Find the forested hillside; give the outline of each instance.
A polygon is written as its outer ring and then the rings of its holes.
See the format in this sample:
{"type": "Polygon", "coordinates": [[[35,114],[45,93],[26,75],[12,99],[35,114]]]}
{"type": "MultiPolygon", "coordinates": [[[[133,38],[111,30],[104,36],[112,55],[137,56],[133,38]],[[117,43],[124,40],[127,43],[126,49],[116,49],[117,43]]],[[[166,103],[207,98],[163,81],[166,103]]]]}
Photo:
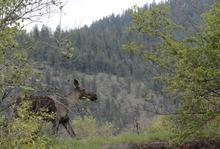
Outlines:
{"type": "MultiPolygon", "coordinates": [[[[149,66],[143,58],[142,53],[127,53],[122,49],[122,45],[130,41],[135,41],[140,42],[144,41],[147,48],[142,50],[152,50],[157,40],[148,35],[141,36],[137,36],[133,33],[130,33],[126,30],[131,22],[131,18],[127,10],[123,14],[115,16],[114,14],[93,23],[90,27],[86,26],[79,29],[70,30],[66,31],[60,30],[59,26],[53,34],[49,27],[43,26],[40,30],[37,26],[32,30],[30,36],[32,39],[36,48],[29,54],[30,58],[36,61],[45,61],[53,67],[59,66],[70,70],[74,70],[91,74],[93,73],[102,72],[116,75],[124,77],[128,77],[131,76],[137,79],[142,79],[151,78],[151,76],[147,70],[149,66]],[[67,60],[62,57],[60,52],[63,52],[59,49],[54,49],[54,47],[59,47],[66,44],[65,42],[69,42],[68,44],[74,48],[74,57],[67,60]]],[[[193,2],[189,0],[179,1],[178,0],[174,1],[170,0],[171,10],[171,14],[174,19],[185,26],[189,26],[189,29],[197,29],[193,27],[202,25],[201,18],[201,14],[210,7],[213,1],[207,1],[201,0],[193,2]]],[[[144,9],[151,9],[155,4],[153,4],[144,6],[144,9]]],[[[176,33],[177,37],[181,33],[176,33]]]]}
{"type": "Polygon", "coordinates": [[[67,149],[130,148],[178,148],[182,149],[206,147],[219,149],[220,123],[220,35],[220,0],[169,0],[165,2],[148,4],[141,8],[135,6],[117,15],[112,14],[94,22],[90,25],[68,30],[62,30],[62,19],[54,32],[49,26],[35,27],[30,31],[26,31],[22,24],[26,21],[49,15],[53,9],[58,9],[61,15],[65,5],[59,0],[0,0],[1,9],[0,14],[0,147],[8,149],[14,148],[67,149]]]}
{"type": "MultiPolygon", "coordinates": [[[[41,28],[36,26],[30,33],[21,32],[16,38],[22,46],[27,47],[32,46],[33,48],[28,50],[28,57],[33,63],[38,70],[42,71],[44,79],[40,81],[40,86],[57,88],[62,93],[66,93],[71,87],[71,81],[75,78],[80,79],[83,86],[97,92],[99,96],[99,102],[91,106],[87,105],[91,112],[93,108],[97,111],[91,114],[100,120],[114,123],[119,130],[129,127],[134,127],[134,117],[143,124],[155,114],[150,112],[153,109],[151,103],[144,101],[151,95],[152,91],[157,91],[156,100],[154,104],[158,106],[160,110],[165,111],[171,107],[171,102],[161,93],[162,84],[153,79],[157,71],[151,62],[145,60],[144,55],[144,51],[153,51],[159,40],[151,35],[139,35],[135,33],[128,32],[131,22],[130,9],[120,15],[111,15],[93,23],[90,27],[86,26],[78,29],[68,30],[64,31],[58,26],[55,32],[51,31],[49,27],[45,26],[41,28]],[[131,51],[124,49],[124,44],[128,43],[132,45],[134,41],[145,45],[140,45],[141,51],[131,51]]],[[[162,3],[158,5],[171,5],[171,10],[170,14],[172,18],[190,30],[196,32],[197,27],[203,25],[201,14],[208,10],[215,1],[205,0],[192,1],[190,0],[171,0],[165,4],[162,3]]],[[[177,39],[183,38],[183,35],[187,36],[187,32],[177,31],[175,35],[177,39]]],[[[143,6],[145,10],[152,9],[157,5],[154,3],[152,4],[143,6]]],[[[80,115],[89,114],[82,111],[78,112],[80,115]]],[[[32,80],[33,84],[37,82],[32,80]]]]}

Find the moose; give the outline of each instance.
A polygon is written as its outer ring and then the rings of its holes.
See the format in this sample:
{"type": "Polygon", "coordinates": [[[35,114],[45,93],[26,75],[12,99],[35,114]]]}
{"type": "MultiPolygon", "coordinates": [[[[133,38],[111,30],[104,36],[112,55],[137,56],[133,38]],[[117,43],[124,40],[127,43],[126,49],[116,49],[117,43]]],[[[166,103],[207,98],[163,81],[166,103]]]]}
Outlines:
{"type": "MultiPolygon", "coordinates": [[[[69,112],[69,108],[74,101],[79,100],[85,100],[96,101],[97,99],[97,95],[94,93],[88,92],[84,89],[82,89],[80,88],[78,80],[74,79],[74,85],[75,87],[73,91],[63,97],[64,102],[59,101],[56,96],[35,96],[31,95],[24,98],[30,102],[30,112],[35,113],[39,112],[42,109],[46,109],[46,112],[50,114],[51,113],[55,113],[55,118],[51,118],[45,119],[52,122],[52,128],[53,134],[57,135],[58,133],[59,125],[62,124],[65,128],[71,137],[72,137],[76,136],[75,132],[74,132],[70,123],[70,119],[68,114],[69,112]]],[[[16,107],[22,104],[22,98],[17,98],[16,103],[17,106],[14,107],[16,107]]]]}

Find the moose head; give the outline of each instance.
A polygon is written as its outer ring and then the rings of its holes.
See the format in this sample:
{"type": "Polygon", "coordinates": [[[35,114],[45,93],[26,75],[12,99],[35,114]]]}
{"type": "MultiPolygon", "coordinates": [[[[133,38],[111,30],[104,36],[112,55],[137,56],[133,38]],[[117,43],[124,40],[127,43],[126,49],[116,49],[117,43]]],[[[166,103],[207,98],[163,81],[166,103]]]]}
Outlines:
{"type": "Polygon", "coordinates": [[[94,93],[89,92],[84,89],[82,89],[79,85],[79,84],[78,80],[74,79],[73,83],[75,87],[72,93],[70,93],[70,97],[71,95],[73,99],[78,100],[83,100],[96,101],[97,99],[97,95],[94,93]]]}

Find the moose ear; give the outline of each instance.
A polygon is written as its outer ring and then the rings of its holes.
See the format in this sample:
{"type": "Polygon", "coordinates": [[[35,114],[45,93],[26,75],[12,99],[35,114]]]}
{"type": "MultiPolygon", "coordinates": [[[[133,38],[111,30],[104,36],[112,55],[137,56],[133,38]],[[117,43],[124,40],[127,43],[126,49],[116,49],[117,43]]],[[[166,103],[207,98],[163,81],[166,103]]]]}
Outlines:
{"type": "Polygon", "coordinates": [[[79,83],[78,80],[74,79],[74,83],[75,87],[79,87],[79,83]]]}

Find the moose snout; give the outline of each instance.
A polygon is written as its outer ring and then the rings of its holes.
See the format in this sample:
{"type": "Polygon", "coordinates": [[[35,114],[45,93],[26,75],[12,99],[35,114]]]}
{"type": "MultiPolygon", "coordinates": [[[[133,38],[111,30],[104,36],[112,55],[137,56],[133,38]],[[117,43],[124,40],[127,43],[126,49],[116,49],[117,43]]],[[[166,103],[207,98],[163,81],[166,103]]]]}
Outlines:
{"type": "Polygon", "coordinates": [[[96,94],[94,94],[94,95],[91,99],[92,101],[96,101],[98,99],[96,94]]]}

